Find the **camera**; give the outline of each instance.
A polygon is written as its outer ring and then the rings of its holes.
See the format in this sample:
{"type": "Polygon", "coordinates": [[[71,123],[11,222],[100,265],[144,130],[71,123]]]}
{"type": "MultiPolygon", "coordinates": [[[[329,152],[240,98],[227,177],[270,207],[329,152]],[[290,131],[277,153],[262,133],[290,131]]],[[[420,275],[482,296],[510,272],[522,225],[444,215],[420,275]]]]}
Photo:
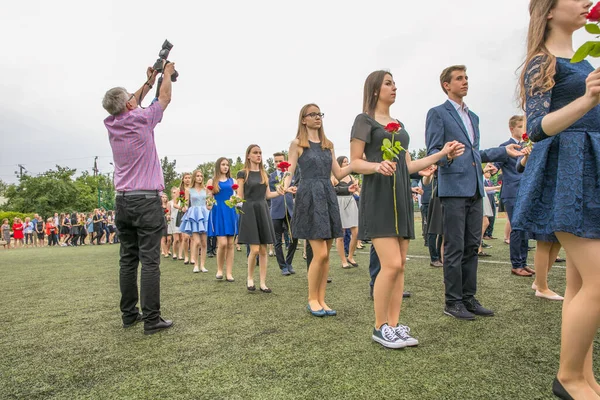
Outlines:
{"type": "MultiPolygon", "coordinates": [[[[170,51],[173,46],[168,40],[165,40],[159,53],[159,57],[156,61],[153,67],[158,73],[162,73],[165,65],[169,63],[168,58],[170,51]]],[[[171,82],[176,82],[179,75],[175,70],[171,76],[171,82]]]]}

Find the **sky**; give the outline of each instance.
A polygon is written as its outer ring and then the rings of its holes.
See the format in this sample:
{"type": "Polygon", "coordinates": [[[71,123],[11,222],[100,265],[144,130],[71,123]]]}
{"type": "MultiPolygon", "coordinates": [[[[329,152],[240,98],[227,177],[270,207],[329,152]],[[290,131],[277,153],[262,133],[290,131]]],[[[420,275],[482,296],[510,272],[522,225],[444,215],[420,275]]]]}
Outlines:
{"type": "MultiPolygon", "coordinates": [[[[427,110],[447,100],[439,85],[439,73],[450,64],[466,64],[471,88],[464,102],[480,117],[481,149],[497,146],[509,137],[508,118],[520,112],[516,99],[517,71],[524,58],[528,17],[527,0],[504,0],[500,2],[431,0],[426,2],[398,0],[244,1],[114,1],[90,2],[59,0],[4,3],[0,21],[2,44],[0,115],[0,180],[16,183],[17,164],[23,164],[31,176],[59,165],[91,171],[96,155],[100,173],[112,173],[112,154],[103,120],[108,115],[100,103],[107,89],[122,85],[132,93],[145,82],[146,67],[153,65],[165,38],[174,45],[169,57],[181,75],[173,86],[172,101],[154,132],[159,156],[177,160],[177,172],[191,171],[199,163],[216,160],[219,156],[242,157],[248,144],[260,144],[265,157],[287,148],[296,135],[300,107],[314,101],[325,114],[324,130],[335,146],[336,155],[349,155],[350,130],[355,117],[361,112],[363,83],[370,72],[384,68],[393,74],[399,93],[390,113],[404,124],[411,137],[410,150],[425,147],[424,129],[427,110]]],[[[577,32],[574,38],[575,48],[589,38],[585,32],[577,32]]],[[[149,94],[142,105],[150,105],[149,94]]]]}

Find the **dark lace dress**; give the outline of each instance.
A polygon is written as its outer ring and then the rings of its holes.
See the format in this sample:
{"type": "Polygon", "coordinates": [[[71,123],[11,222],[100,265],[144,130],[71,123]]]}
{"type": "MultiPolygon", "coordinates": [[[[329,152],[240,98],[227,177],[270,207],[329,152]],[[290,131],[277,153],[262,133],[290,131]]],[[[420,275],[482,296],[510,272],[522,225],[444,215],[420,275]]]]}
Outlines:
{"type": "Polygon", "coordinates": [[[274,243],[275,234],[266,198],[267,184],[261,183],[261,173],[258,171],[250,171],[247,180],[245,171],[243,170],[238,172],[237,179],[245,179],[244,188],[244,197],[245,201],[242,207],[242,214],[240,214],[238,244],[270,244],[274,243]]]}
{"type": "MultiPolygon", "coordinates": [[[[399,237],[409,239],[414,239],[414,208],[411,190],[410,177],[405,158],[405,153],[403,150],[398,156],[395,176],[396,180],[396,202],[394,206],[394,181],[392,176],[385,176],[377,173],[364,176],[359,209],[359,239],[364,240],[386,237],[399,237]]],[[[368,162],[383,162],[381,146],[384,139],[392,139],[392,135],[386,131],[382,125],[368,115],[363,113],[356,117],[351,134],[351,139],[358,139],[365,142],[365,154],[368,162]]],[[[399,141],[404,149],[408,149],[410,138],[404,127],[395,136],[394,140],[399,141]]]]}
{"type": "Polygon", "coordinates": [[[332,164],[332,154],[330,150],[323,150],[320,143],[309,142],[309,148],[305,148],[298,160],[298,165],[301,170],[301,176],[296,195],[292,223],[292,236],[296,238],[313,240],[320,239],[328,240],[343,236],[339,207],[335,192],[330,179],[332,164]]]}
{"type": "MultiPolygon", "coordinates": [[[[552,138],[544,133],[541,123],[544,116],[565,106],[585,94],[586,88],[585,79],[594,69],[587,61],[571,64],[569,59],[557,58],[557,62],[554,88],[544,93],[537,91],[526,97],[527,131],[532,141],[536,142],[527,163],[520,185],[513,218],[513,229],[531,232],[537,235],[549,235],[555,232],[567,232],[580,237],[595,239],[600,238],[600,105],[594,108],[568,128],[552,138]]],[[[526,67],[525,83],[527,88],[531,79],[539,70],[541,57],[536,57],[526,67]]]]}

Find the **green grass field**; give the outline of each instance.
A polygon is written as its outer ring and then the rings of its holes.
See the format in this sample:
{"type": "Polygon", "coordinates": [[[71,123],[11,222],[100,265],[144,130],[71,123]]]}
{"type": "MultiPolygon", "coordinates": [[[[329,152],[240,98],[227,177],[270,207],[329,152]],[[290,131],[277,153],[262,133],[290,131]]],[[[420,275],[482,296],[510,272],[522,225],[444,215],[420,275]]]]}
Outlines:
{"type": "MultiPolygon", "coordinates": [[[[405,287],[414,295],[404,302],[401,322],[409,325],[421,344],[416,349],[386,350],[370,339],[374,316],[368,288],[368,246],[356,256],[360,267],[342,271],[337,255],[332,253],[332,282],[328,287],[328,303],[339,311],[338,317],[314,318],[306,310],[306,270],[300,250],[296,256],[296,276],[281,277],[275,259],[270,257],[268,282],[273,294],[249,293],[245,288],[245,253],[236,253],[233,284],[215,280],[215,259],[208,259],[209,274],[193,274],[190,267],[170,260],[162,261],[162,314],[176,322],[174,328],[154,336],[144,336],[142,323],[125,331],[120,325],[117,246],[31,249],[0,252],[0,290],[4,317],[0,337],[0,398],[5,399],[122,399],[381,399],[551,399],[550,385],[558,367],[561,303],[536,299],[530,287],[533,279],[511,276],[507,248],[500,240],[490,241],[492,257],[479,264],[479,300],[497,312],[495,317],[466,323],[443,315],[443,293],[442,270],[430,268],[422,238],[411,242],[405,287]]],[[[565,265],[551,270],[550,287],[564,293],[565,265]]],[[[503,220],[498,221],[495,236],[502,237],[503,220]]]]}

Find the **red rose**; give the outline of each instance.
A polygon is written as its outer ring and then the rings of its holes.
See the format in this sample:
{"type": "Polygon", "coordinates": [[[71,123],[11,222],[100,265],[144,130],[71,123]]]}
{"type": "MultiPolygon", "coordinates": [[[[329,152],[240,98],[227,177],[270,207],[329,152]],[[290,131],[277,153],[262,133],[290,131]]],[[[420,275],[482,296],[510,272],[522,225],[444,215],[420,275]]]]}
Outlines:
{"type": "Polygon", "coordinates": [[[291,164],[285,161],[283,161],[279,163],[278,162],[277,167],[278,169],[283,172],[287,172],[291,164]]]}
{"type": "Polygon", "coordinates": [[[210,185],[206,187],[208,188],[207,189],[211,191],[215,188],[211,185],[210,185]]]}
{"type": "Polygon", "coordinates": [[[180,191],[179,194],[180,196],[184,196],[185,194],[185,192],[184,191],[180,191]]]}
{"type": "Polygon", "coordinates": [[[167,209],[164,210],[165,214],[166,214],[170,211],[167,209]]]}
{"type": "Polygon", "coordinates": [[[233,190],[237,190],[239,187],[239,185],[237,184],[233,184],[232,187],[233,190]]]}
{"type": "Polygon", "coordinates": [[[398,131],[401,127],[400,123],[392,122],[390,124],[389,122],[385,128],[385,129],[387,132],[394,133],[398,131]]]}
{"type": "Polygon", "coordinates": [[[529,141],[529,137],[527,133],[523,133],[522,138],[522,139],[524,142],[528,142],[529,141]]]}
{"type": "Polygon", "coordinates": [[[593,7],[589,12],[587,16],[587,19],[590,21],[600,21],[600,3],[595,4],[593,7]]]}

